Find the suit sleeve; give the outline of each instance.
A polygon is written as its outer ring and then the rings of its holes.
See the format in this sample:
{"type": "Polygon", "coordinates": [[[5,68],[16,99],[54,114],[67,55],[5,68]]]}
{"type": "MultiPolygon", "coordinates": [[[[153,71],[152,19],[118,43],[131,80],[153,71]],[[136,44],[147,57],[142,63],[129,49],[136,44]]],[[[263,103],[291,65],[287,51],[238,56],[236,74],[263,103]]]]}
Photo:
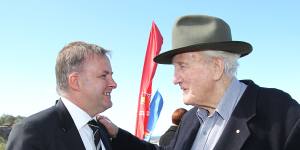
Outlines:
{"type": "Polygon", "coordinates": [[[9,136],[6,147],[6,150],[38,150],[47,149],[42,147],[42,142],[41,144],[43,138],[41,134],[38,134],[38,130],[31,125],[24,123],[20,123],[22,124],[16,124],[13,128],[9,136]]]}
{"type": "Polygon", "coordinates": [[[157,145],[141,140],[128,132],[122,129],[119,129],[119,131],[117,137],[112,140],[112,146],[114,150],[122,150],[126,149],[135,150],[162,150],[165,148],[159,147],[157,145]]]}
{"type": "Polygon", "coordinates": [[[285,150],[298,150],[300,146],[300,141],[299,143],[300,137],[300,119],[298,119],[296,123],[292,129],[289,136],[288,136],[285,146],[285,150]]]}

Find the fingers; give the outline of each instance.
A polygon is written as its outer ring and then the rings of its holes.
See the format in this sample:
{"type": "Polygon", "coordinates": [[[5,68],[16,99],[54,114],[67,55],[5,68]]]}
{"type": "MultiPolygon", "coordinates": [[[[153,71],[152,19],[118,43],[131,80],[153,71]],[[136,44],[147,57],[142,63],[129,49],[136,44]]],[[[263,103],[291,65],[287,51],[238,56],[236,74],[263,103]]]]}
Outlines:
{"type": "Polygon", "coordinates": [[[102,122],[106,123],[106,120],[108,123],[112,123],[110,119],[104,116],[100,115],[99,115],[95,118],[99,121],[102,120],[102,122]]]}
{"type": "Polygon", "coordinates": [[[108,119],[107,117],[98,115],[97,117],[96,117],[99,122],[104,125],[108,132],[111,137],[114,138],[117,136],[118,130],[119,128],[108,119]]]}

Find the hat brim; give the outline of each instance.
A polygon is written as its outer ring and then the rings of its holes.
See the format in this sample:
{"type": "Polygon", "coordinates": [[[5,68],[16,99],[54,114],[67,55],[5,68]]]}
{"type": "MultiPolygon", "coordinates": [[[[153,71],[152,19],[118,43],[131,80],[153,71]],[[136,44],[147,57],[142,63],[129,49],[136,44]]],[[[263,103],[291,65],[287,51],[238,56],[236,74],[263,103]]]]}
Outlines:
{"type": "Polygon", "coordinates": [[[241,55],[241,57],[248,55],[252,51],[252,47],[250,43],[239,41],[227,41],[225,42],[207,43],[203,43],[189,46],[175,49],[164,52],[160,54],[153,59],[154,61],[155,62],[161,64],[172,64],[172,60],[175,55],[188,52],[202,51],[209,50],[224,51],[241,55]]]}

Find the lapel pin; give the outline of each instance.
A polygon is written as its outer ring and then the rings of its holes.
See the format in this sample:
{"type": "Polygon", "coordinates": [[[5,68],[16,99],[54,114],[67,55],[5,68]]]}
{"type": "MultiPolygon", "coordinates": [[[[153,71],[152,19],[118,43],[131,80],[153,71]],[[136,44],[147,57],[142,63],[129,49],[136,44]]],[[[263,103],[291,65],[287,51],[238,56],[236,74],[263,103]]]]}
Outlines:
{"type": "Polygon", "coordinates": [[[65,132],[67,131],[66,128],[62,128],[62,131],[65,132]]]}
{"type": "Polygon", "coordinates": [[[238,130],[237,128],[236,133],[239,134],[240,132],[239,128],[238,130]]]}

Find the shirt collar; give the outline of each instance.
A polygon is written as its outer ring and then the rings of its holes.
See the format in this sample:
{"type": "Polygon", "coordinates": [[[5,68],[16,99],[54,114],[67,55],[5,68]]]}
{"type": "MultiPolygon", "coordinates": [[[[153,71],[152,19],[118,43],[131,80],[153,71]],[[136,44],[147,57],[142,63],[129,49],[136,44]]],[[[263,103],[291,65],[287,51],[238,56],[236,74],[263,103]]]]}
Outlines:
{"type": "Polygon", "coordinates": [[[222,119],[227,120],[229,120],[229,116],[230,117],[232,112],[239,100],[241,96],[245,90],[247,86],[246,85],[242,83],[234,77],[233,77],[231,82],[229,86],[225,92],[223,97],[221,98],[220,102],[217,107],[216,110],[222,118],[222,119]]]}
{"type": "Polygon", "coordinates": [[[207,110],[200,107],[200,109],[199,107],[196,113],[197,116],[199,121],[200,121],[201,124],[205,121],[208,116],[208,111],[207,110]]]}
{"type": "MultiPolygon", "coordinates": [[[[221,98],[220,102],[217,107],[215,111],[212,115],[219,114],[223,120],[229,120],[229,118],[239,100],[241,96],[245,90],[247,86],[243,83],[242,83],[234,77],[233,77],[231,82],[229,86],[225,92],[223,97],[221,98]]],[[[197,113],[198,114],[196,114],[201,124],[202,123],[203,123],[208,116],[208,111],[202,108],[198,108],[197,113]]]]}
{"type": "Polygon", "coordinates": [[[61,97],[61,99],[65,106],[69,112],[75,124],[77,129],[79,130],[86,125],[89,120],[94,119],[87,114],[89,113],[87,113],[76,105],[66,98],[65,97],[61,97]]]}

